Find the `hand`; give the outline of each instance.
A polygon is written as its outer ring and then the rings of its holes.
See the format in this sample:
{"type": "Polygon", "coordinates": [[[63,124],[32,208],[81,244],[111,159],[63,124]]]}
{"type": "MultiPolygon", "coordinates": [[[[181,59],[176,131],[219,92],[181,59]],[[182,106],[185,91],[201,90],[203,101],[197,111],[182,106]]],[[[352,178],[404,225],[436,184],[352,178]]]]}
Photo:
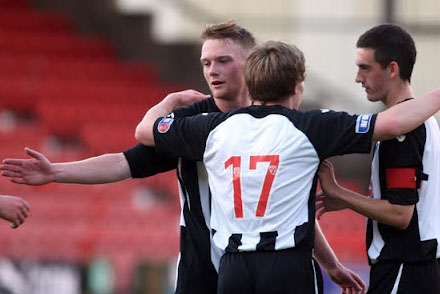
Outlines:
{"type": "Polygon", "coordinates": [[[355,273],[341,264],[331,270],[327,271],[329,278],[334,282],[342,288],[342,294],[365,294],[366,290],[366,286],[363,280],[355,273]]]}
{"type": "Polygon", "coordinates": [[[14,159],[10,158],[3,160],[3,164],[0,165],[0,169],[3,176],[11,178],[11,181],[18,184],[37,185],[43,185],[54,181],[54,178],[51,166],[51,162],[42,154],[36,151],[26,147],[25,152],[32,158],[26,159],[14,159]]]}
{"type": "Polygon", "coordinates": [[[19,227],[24,222],[27,217],[29,213],[30,206],[26,201],[19,197],[12,196],[0,195],[0,217],[10,222],[11,222],[11,227],[15,229],[19,227]]]}
{"type": "Polygon", "coordinates": [[[332,211],[336,211],[341,210],[347,208],[346,204],[332,197],[331,196],[337,193],[337,191],[340,187],[336,181],[334,173],[334,169],[332,163],[324,159],[319,169],[318,174],[320,180],[322,192],[316,194],[316,204],[317,218],[319,219],[324,213],[332,211]]]}
{"type": "Polygon", "coordinates": [[[329,161],[328,160],[324,160],[321,164],[318,171],[319,180],[320,180],[321,187],[324,193],[328,194],[329,196],[334,195],[335,191],[339,186],[336,180],[334,170],[333,164],[329,161]]]}
{"type": "Polygon", "coordinates": [[[323,214],[327,212],[342,210],[347,208],[346,204],[329,196],[323,192],[321,192],[316,195],[316,205],[315,207],[317,215],[316,216],[319,220],[323,214]]]}
{"type": "Polygon", "coordinates": [[[176,108],[185,106],[193,104],[193,103],[201,101],[211,96],[202,93],[195,90],[189,89],[190,90],[186,90],[169,94],[164,98],[170,101],[174,106],[174,110],[176,108]]]}

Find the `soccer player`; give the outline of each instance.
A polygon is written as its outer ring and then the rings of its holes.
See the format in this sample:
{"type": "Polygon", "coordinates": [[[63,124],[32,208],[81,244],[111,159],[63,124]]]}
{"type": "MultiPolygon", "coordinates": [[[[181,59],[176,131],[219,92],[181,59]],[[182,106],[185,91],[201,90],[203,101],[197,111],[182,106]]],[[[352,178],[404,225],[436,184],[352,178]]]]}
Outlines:
{"type": "MultiPolygon", "coordinates": [[[[54,182],[90,184],[106,183],[123,180],[130,177],[137,178],[150,176],[157,173],[177,168],[177,173],[182,206],[180,256],[178,267],[176,293],[208,294],[217,292],[217,274],[216,270],[222,251],[211,245],[211,237],[209,224],[210,214],[210,192],[205,168],[201,162],[158,156],[151,147],[139,145],[123,153],[107,154],[77,162],[59,163],[51,163],[43,154],[27,148],[26,153],[33,159],[6,159],[1,167],[3,175],[11,178],[15,183],[38,185],[54,182]]],[[[161,105],[167,104],[168,111],[174,111],[175,116],[190,116],[198,113],[228,111],[249,105],[248,91],[244,81],[243,69],[247,54],[256,43],[251,33],[231,21],[206,27],[202,35],[203,43],[201,54],[201,59],[204,75],[212,94],[212,98],[204,99],[206,95],[190,90],[171,94],[166,97],[161,105]],[[186,108],[176,108],[202,99],[202,101],[186,108]]],[[[359,276],[343,266],[338,260],[329,247],[317,224],[317,232],[315,250],[315,257],[326,270],[330,278],[344,289],[349,289],[355,293],[362,293],[366,286],[359,276]]],[[[318,267],[315,273],[320,274],[318,267]]]]}
{"type": "Polygon", "coordinates": [[[161,118],[167,110],[159,104],[149,110],[136,130],[136,138],[146,145],[155,146],[158,151],[192,160],[203,160],[207,170],[212,197],[211,230],[215,246],[226,251],[220,260],[218,293],[315,293],[314,273],[311,259],[314,242],[315,207],[314,201],[319,163],[327,157],[351,153],[369,153],[373,141],[393,138],[415,128],[428,117],[440,109],[440,88],[426,97],[395,106],[379,114],[359,116],[325,110],[302,112],[297,111],[304,89],[305,65],[303,54],[296,46],[270,41],[252,49],[247,59],[245,67],[245,80],[254,105],[227,113],[213,113],[181,118],[171,115],[161,118]]]}
{"type": "MultiPolygon", "coordinates": [[[[370,283],[368,293],[440,293],[440,269],[436,259],[440,257],[440,218],[439,214],[440,208],[440,132],[435,118],[431,117],[413,131],[396,137],[392,140],[376,143],[372,164],[371,187],[372,198],[344,189],[335,180],[332,163],[328,162],[323,164],[319,173],[324,194],[318,197],[323,201],[317,205],[320,216],[327,211],[349,208],[368,217],[367,234],[367,252],[371,268],[370,275],[370,283]]],[[[373,102],[380,101],[388,108],[398,104],[406,105],[414,96],[410,82],[413,68],[416,58],[415,44],[410,34],[401,27],[393,24],[386,24],[373,27],[358,38],[356,63],[358,67],[356,82],[361,83],[366,91],[368,100],[373,102]]]]}
{"type": "Polygon", "coordinates": [[[27,201],[19,197],[6,195],[0,195],[0,217],[7,221],[11,222],[11,228],[18,228],[22,224],[23,224],[29,213],[30,207],[27,201]]]}

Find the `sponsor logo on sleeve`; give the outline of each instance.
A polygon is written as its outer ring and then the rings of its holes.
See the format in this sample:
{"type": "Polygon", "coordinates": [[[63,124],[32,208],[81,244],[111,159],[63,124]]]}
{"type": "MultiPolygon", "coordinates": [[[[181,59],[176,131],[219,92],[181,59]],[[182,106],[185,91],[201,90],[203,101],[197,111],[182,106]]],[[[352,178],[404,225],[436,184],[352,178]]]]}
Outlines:
{"type": "Polygon", "coordinates": [[[172,123],[173,123],[174,119],[170,117],[164,117],[159,123],[157,127],[159,133],[165,133],[169,130],[172,123]]]}
{"type": "Polygon", "coordinates": [[[372,115],[368,114],[370,115],[359,115],[357,118],[355,129],[355,132],[358,133],[366,133],[368,132],[370,128],[370,124],[372,116],[372,115]]]}

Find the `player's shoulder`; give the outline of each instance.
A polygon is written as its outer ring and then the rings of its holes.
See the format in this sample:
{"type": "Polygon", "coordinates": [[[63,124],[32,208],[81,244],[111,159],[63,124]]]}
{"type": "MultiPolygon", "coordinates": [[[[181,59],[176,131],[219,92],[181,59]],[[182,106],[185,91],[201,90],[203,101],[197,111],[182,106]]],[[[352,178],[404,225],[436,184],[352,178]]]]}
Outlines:
{"type": "Polygon", "coordinates": [[[204,113],[219,112],[221,112],[220,111],[213,98],[214,97],[211,97],[195,103],[184,107],[179,108],[173,111],[175,117],[182,117],[191,116],[204,113]]]}

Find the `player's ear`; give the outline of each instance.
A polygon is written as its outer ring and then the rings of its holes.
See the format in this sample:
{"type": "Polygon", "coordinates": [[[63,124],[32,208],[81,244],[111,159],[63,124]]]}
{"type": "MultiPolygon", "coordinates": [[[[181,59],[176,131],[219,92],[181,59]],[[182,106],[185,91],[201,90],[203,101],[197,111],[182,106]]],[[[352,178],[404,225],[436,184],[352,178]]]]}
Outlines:
{"type": "Polygon", "coordinates": [[[387,68],[388,68],[390,75],[390,77],[394,78],[395,77],[399,77],[400,75],[400,68],[397,62],[395,61],[391,61],[387,68]]]}

